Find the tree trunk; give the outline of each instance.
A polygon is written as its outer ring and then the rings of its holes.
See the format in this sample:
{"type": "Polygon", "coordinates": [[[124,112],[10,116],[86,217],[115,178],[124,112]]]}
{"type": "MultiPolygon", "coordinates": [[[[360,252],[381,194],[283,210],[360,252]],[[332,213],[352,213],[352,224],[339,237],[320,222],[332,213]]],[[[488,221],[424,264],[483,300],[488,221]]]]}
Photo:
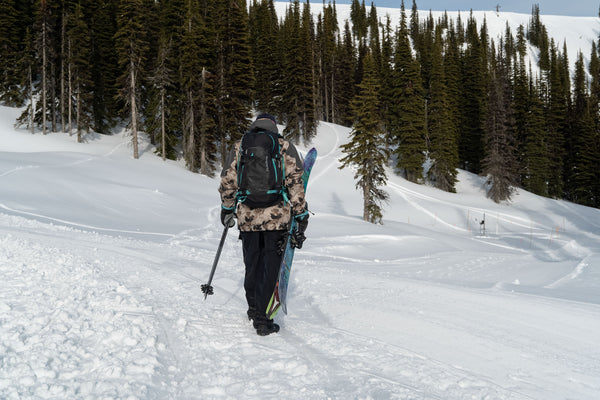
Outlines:
{"type": "Polygon", "coordinates": [[[163,86],[161,89],[161,101],[160,99],[161,107],[161,128],[162,150],[162,158],[164,162],[166,159],[166,140],[165,117],[165,89],[163,86]]]}
{"type": "Polygon", "coordinates": [[[65,115],[65,109],[64,111],[65,103],[65,46],[66,36],[65,32],[66,26],[66,16],[63,10],[62,20],[61,39],[61,60],[60,83],[60,118],[61,128],[63,132],[66,132],[65,115]]]}
{"type": "Polygon", "coordinates": [[[80,89],[81,91],[80,85],[77,85],[77,98],[76,102],[77,106],[76,118],[77,132],[77,142],[80,143],[82,142],[81,123],[80,116],[81,116],[80,112],[81,108],[81,102],[80,89]]]}
{"type": "Polygon", "coordinates": [[[369,208],[370,200],[369,195],[370,197],[370,189],[369,184],[365,182],[364,184],[363,182],[363,220],[367,222],[370,222],[369,208]]]}
{"type": "Polygon", "coordinates": [[[31,134],[34,134],[35,114],[35,104],[33,94],[33,76],[31,64],[28,65],[28,66],[29,90],[29,97],[31,109],[30,112],[30,126],[31,134]]]}
{"type": "Polygon", "coordinates": [[[130,79],[131,101],[131,124],[132,132],[133,152],[133,156],[135,160],[139,158],[138,148],[137,125],[137,115],[136,92],[135,87],[136,87],[135,64],[132,54],[132,58],[130,62],[130,79]]]}
{"type": "MultiPolygon", "coordinates": [[[[43,10],[44,15],[43,19],[42,28],[42,129],[43,135],[47,134],[46,126],[47,104],[47,71],[46,32],[46,19],[45,10],[43,10]]],[[[46,2],[43,2],[44,7],[46,2]]]]}
{"type": "Polygon", "coordinates": [[[195,129],[194,108],[193,93],[191,87],[188,91],[188,141],[186,147],[186,151],[189,169],[192,171],[196,170],[195,138],[195,129]]]}
{"type": "MultiPolygon", "coordinates": [[[[69,61],[68,65],[68,129],[69,137],[72,133],[72,99],[73,95],[72,80],[72,63],[69,61]]],[[[71,59],[71,54],[70,38],[69,41],[69,59],[71,59]]]]}

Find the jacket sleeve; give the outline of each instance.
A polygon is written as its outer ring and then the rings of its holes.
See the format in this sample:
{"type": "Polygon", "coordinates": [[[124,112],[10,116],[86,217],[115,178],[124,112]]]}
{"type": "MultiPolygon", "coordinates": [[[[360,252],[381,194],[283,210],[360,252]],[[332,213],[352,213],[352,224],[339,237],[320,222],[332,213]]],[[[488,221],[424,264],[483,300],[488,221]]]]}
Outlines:
{"type": "Polygon", "coordinates": [[[302,178],[303,172],[303,163],[293,143],[287,142],[288,146],[285,155],[285,185],[287,189],[289,200],[291,204],[293,216],[297,216],[307,214],[307,205],[305,199],[305,192],[302,178]]]}
{"type": "Polygon", "coordinates": [[[235,199],[238,188],[237,183],[237,156],[239,145],[237,142],[230,151],[227,158],[223,169],[221,173],[221,181],[218,190],[220,194],[222,206],[223,209],[232,210],[235,208],[235,199]]]}

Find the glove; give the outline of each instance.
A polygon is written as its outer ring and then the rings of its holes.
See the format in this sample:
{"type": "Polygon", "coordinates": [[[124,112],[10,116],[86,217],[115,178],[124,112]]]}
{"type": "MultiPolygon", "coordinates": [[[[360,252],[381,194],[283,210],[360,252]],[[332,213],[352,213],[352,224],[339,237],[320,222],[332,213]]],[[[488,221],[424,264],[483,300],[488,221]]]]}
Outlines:
{"type": "Polygon", "coordinates": [[[304,241],[306,240],[306,236],[304,234],[308,224],[308,219],[309,215],[308,213],[304,213],[299,215],[293,216],[296,222],[296,226],[291,234],[290,241],[291,247],[301,249],[304,241]]]}
{"type": "Polygon", "coordinates": [[[225,226],[230,228],[234,226],[235,224],[235,220],[234,209],[226,209],[222,208],[220,217],[221,223],[225,226]]]}

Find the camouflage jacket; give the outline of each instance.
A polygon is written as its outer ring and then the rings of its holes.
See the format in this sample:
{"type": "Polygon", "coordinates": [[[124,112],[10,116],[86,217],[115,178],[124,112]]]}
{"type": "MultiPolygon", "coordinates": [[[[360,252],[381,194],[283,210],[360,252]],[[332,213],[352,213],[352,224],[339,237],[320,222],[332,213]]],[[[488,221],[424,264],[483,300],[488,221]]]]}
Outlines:
{"type": "Polygon", "coordinates": [[[221,174],[221,181],[219,189],[223,209],[229,209],[236,208],[239,231],[261,231],[288,230],[292,215],[298,215],[307,211],[302,177],[303,171],[302,162],[294,145],[280,137],[281,152],[285,163],[285,176],[284,185],[289,199],[289,203],[282,200],[277,204],[264,208],[252,208],[242,203],[237,203],[236,196],[238,188],[237,181],[237,157],[241,141],[236,142],[229,154],[224,168],[221,174]]]}

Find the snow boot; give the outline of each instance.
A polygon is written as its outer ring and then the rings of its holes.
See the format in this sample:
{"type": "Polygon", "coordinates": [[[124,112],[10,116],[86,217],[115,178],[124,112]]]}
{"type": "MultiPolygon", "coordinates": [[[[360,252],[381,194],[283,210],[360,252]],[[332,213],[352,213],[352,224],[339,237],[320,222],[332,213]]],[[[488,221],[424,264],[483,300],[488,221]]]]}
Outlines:
{"type": "Polygon", "coordinates": [[[256,328],[258,336],[266,336],[270,334],[279,332],[280,328],[278,324],[274,323],[273,323],[271,319],[268,323],[261,322],[256,328]]]}

